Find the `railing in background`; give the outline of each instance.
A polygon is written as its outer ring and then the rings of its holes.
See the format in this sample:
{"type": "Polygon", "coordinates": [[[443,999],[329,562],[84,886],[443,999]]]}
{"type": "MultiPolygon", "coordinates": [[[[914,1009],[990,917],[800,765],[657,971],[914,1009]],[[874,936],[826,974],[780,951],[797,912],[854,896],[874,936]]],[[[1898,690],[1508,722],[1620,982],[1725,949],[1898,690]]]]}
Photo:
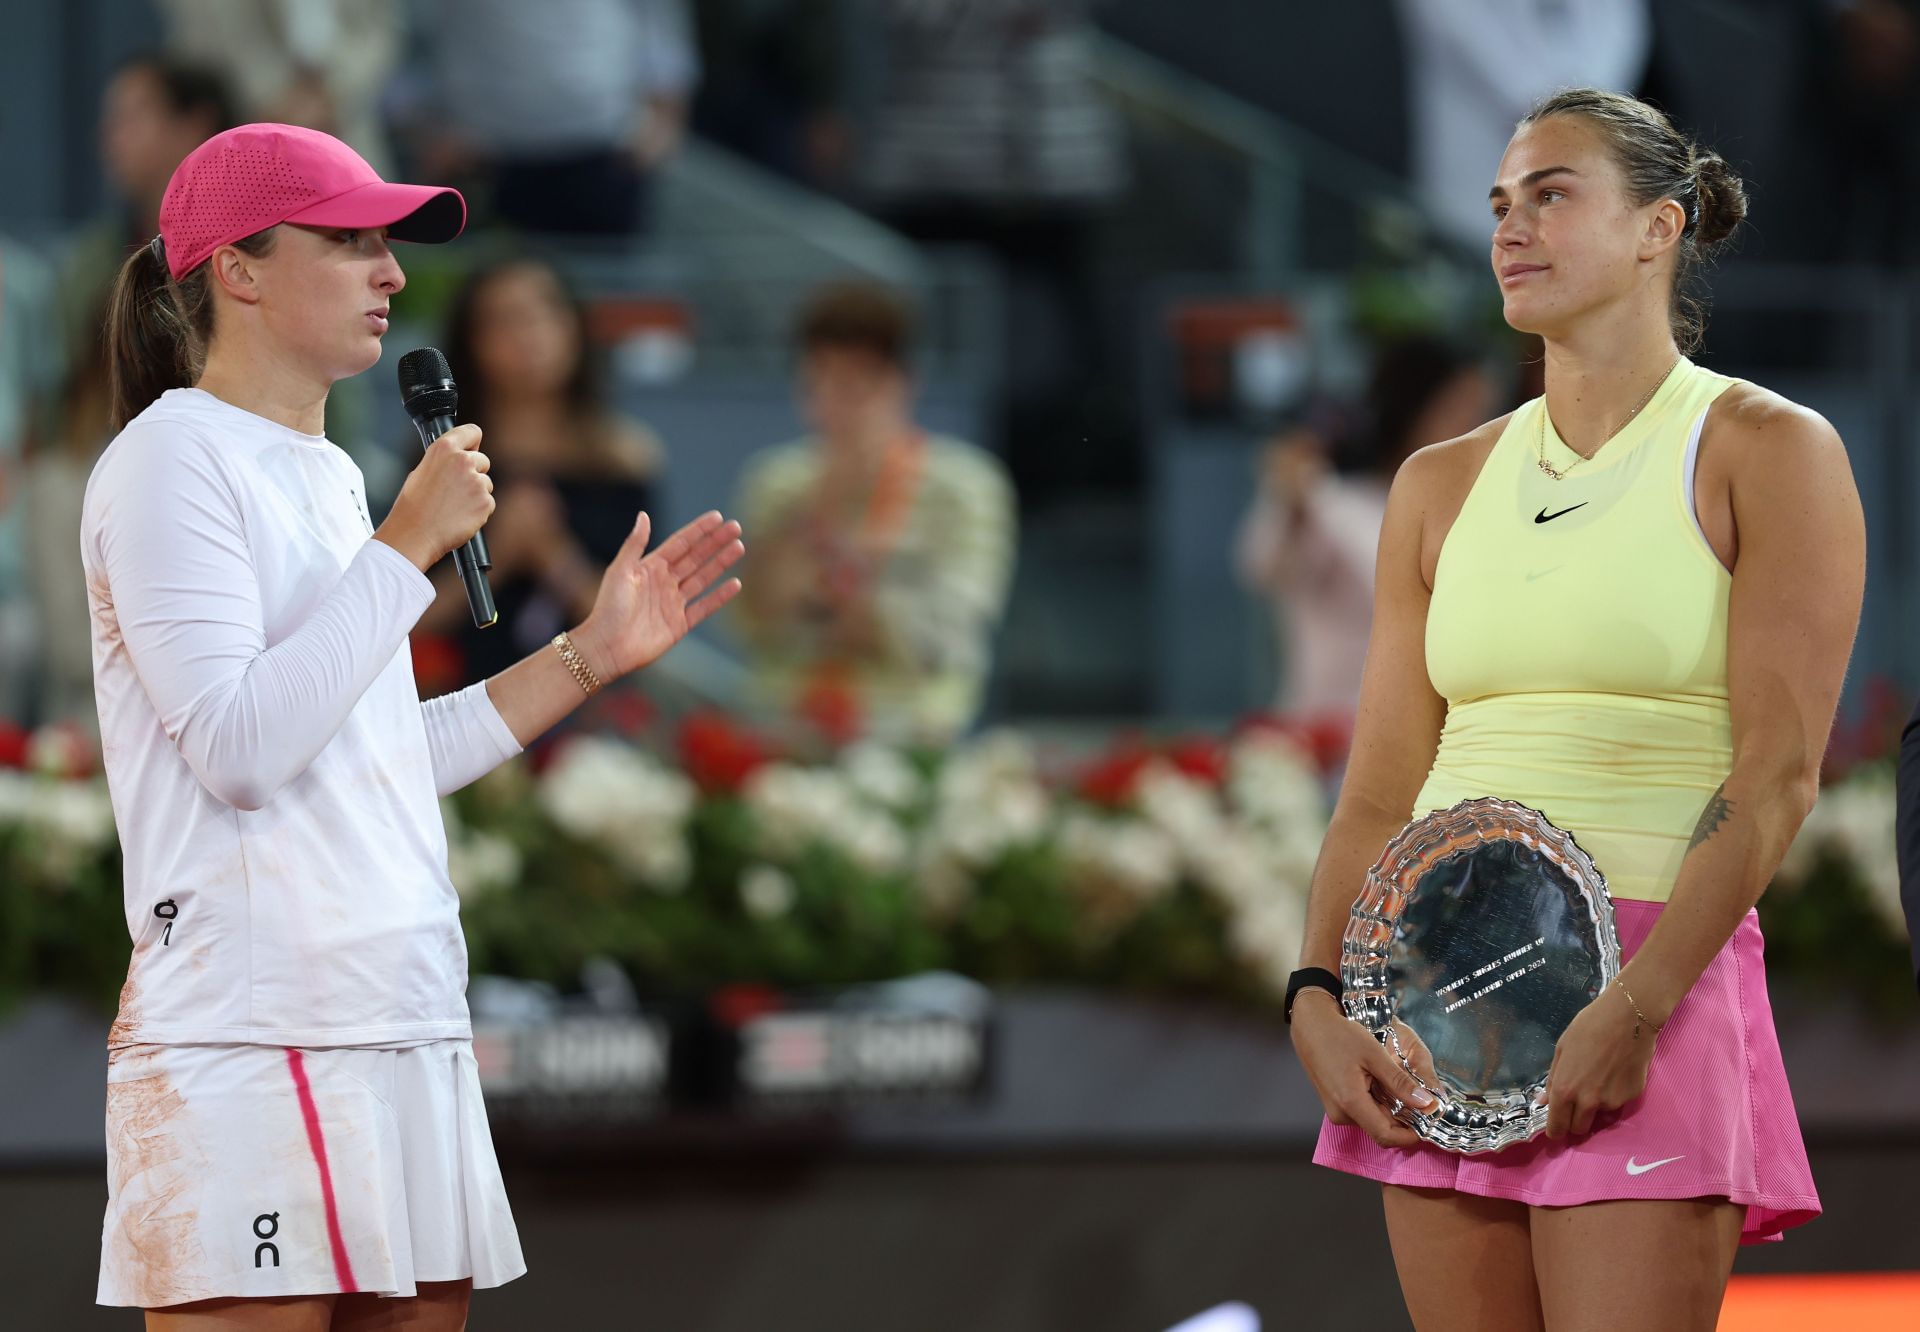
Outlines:
{"type": "Polygon", "coordinates": [[[1237,269],[1258,285],[1267,286],[1288,275],[1341,266],[1352,259],[1341,243],[1365,235],[1387,234],[1426,250],[1435,246],[1406,181],[1117,38],[1100,33],[1091,39],[1093,79],[1123,111],[1135,135],[1173,136],[1189,149],[1216,157],[1241,179],[1245,209],[1240,225],[1237,269]]]}

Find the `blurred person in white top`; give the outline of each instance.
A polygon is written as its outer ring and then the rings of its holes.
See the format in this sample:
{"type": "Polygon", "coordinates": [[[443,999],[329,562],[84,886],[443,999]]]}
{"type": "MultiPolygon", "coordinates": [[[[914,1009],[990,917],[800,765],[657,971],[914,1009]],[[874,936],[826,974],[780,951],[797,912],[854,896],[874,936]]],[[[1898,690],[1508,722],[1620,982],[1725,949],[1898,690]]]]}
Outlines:
{"type": "Polygon", "coordinates": [[[1565,87],[1588,86],[1632,93],[1646,72],[1653,42],[1650,0],[1396,0],[1407,53],[1409,115],[1414,183],[1431,223],[1470,254],[1484,255],[1490,229],[1485,199],[1460,184],[1484,176],[1486,162],[1498,161],[1519,120],[1543,97],[1565,87]]]}
{"type": "MultiPolygon", "coordinates": [[[[494,507],[479,427],[459,425],[433,444],[376,530],[357,467],[323,433],[329,388],[377,363],[390,298],[406,281],[388,239],[451,240],[465,220],[456,192],[384,183],[346,145],[319,132],[263,123],[230,130],[194,150],[169,185],[155,242],[137,249],[120,272],[108,324],[116,435],[88,482],[82,529],[103,755],[124,853],[126,918],[135,946],[110,1046],[109,1193],[101,1301],[145,1305],[307,1295],[341,1314],[372,1290],[446,1300],[448,1327],[489,1260],[465,1257],[464,1245],[492,1244],[501,1281],[522,1270],[501,1196],[491,1238],[457,1228],[449,1255],[411,1267],[401,1258],[442,1251],[430,1224],[467,1225],[416,1199],[410,1236],[383,1232],[410,1209],[389,1197],[368,1217],[353,1209],[385,1188],[409,1195],[430,1165],[411,1158],[402,1173],[355,1129],[354,1086],[378,1075],[420,1088],[421,1104],[478,1103],[465,998],[466,961],[437,799],[495,767],[576,707],[592,688],[651,662],[739,589],[721,575],[741,555],[737,526],[708,513],[648,554],[644,514],[571,636],[460,692],[421,703],[415,692],[406,634],[434,597],[426,571],[476,532],[494,507]],[[324,1202],[325,1226],[309,1217],[304,1255],[289,1202],[269,1266],[246,1235],[211,1231],[218,1192],[276,1168],[290,1170],[275,1196],[324,1202]],[[412,1066],[323,1084],[320,1061],[356,1051],[418,1055],[412,1066]],[[451,1043],[450,1075],[468,1086],[433,1086],[421,1071],[451,1043]],[[259,1077],[259,1047],[279,1047],[293,1076],[259,1077]],[[169,1096],[127,1100],[128,1086],[169,1079],[169,1096]],[[153,1182],[195,1152],[191,1176],[153,1182]],[[187,1194],[203,1200],[176,1216],[166,1210],[187,1194]]],[[[499,1185],[490,1150],[462,1142],[475,1177],[437,1198],[499,1185]]],[[[402,1140],[432,1141],[404,1104],[385,1102],[402,1140]]],[[[266,1325],[267,1305],[225,1308],[220,1326],[266,1325]]]]}
{"type": "Polygon", "coordinates": [[[1360,419],[1344,438],[1329,442],[1309,427],[1280,434],[1264,450],[1257,464],[1259,485],[1235,540],[1235,566],[1245,587],[1271,598],[1282,665],[1274,709],[1291,717],[1352,721],[1372,620],[1375,556],[1392,477],[1408,456],[1428,444],[1450,438],[1493,414],[1494,385],[1483,368],[1463,351],[1429,336],[1410,336],[1384,346],[1375,357],[1360,419]]]}

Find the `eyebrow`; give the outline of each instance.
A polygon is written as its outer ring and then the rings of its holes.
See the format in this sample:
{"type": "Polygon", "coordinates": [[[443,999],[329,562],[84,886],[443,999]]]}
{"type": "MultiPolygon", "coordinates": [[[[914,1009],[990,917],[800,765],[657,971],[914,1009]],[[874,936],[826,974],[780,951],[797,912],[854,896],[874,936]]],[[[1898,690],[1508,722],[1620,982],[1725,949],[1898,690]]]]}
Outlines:
{"type": "MultiPolygon", "coordinates": [[[[1519,182],[1520,188],[1524,190],[1555,174],[1577,175],[1581,174],[1569,166],[1552,166],[1527,173],[1519,182]]],[[[1497,183],[1490,191],[1489,199],[1505,197],[1507,191],[1497,183]]]]}

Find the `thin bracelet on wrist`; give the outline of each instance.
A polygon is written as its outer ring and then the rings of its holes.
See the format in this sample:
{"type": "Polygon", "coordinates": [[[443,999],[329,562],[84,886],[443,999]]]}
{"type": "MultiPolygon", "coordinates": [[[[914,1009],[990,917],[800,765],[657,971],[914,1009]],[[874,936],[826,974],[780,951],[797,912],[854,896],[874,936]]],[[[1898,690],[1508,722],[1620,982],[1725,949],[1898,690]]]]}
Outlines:
{"type": "Polygon", "coordinates": [[[1620,977],[1616,976],[1614,984],[1623,993],[1636,1016],[1634,1036],[1637,1041],[1642,1024],[1651,1027],[1657,1037],[1665,1023],[1654,1023],[1641,1009],[1620,977]]]}
{"type": "Polygon", "coordinates": [[[572,642],[568,633],[562,630],[550,641],[559,653],[568,670],[587,696],[591,696],[603,687],[601,681],[572,642]]]}

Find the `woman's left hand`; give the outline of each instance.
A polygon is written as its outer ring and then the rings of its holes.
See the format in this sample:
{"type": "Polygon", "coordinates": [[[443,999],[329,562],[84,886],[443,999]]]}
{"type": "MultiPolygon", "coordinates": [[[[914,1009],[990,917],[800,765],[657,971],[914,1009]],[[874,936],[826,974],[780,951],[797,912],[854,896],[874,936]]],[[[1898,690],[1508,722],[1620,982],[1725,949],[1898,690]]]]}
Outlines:
{"type": "Polygon", "coordinates": [[[1555,1139],[1590,1132],[1597,1113],[1621,1109],[1644,1091],[1655,1046],[1655,1031],[1639,1022],[1629,1001],[1611,984],[1573,1019],[1557,1043],[1547,1082],[1547,1137],[1555,1139]]]}
{"type": "Polygon", "coordinates": [[[740,525],[715,511],[693,520],[650,553],[646,551],[651,519],[643,513],[604,575],[591,612],[572,638],[604,684],[655,661],[697,625],[733,598],[742,586],[737,579],[718,580],[744,555],[740,525]]]}

